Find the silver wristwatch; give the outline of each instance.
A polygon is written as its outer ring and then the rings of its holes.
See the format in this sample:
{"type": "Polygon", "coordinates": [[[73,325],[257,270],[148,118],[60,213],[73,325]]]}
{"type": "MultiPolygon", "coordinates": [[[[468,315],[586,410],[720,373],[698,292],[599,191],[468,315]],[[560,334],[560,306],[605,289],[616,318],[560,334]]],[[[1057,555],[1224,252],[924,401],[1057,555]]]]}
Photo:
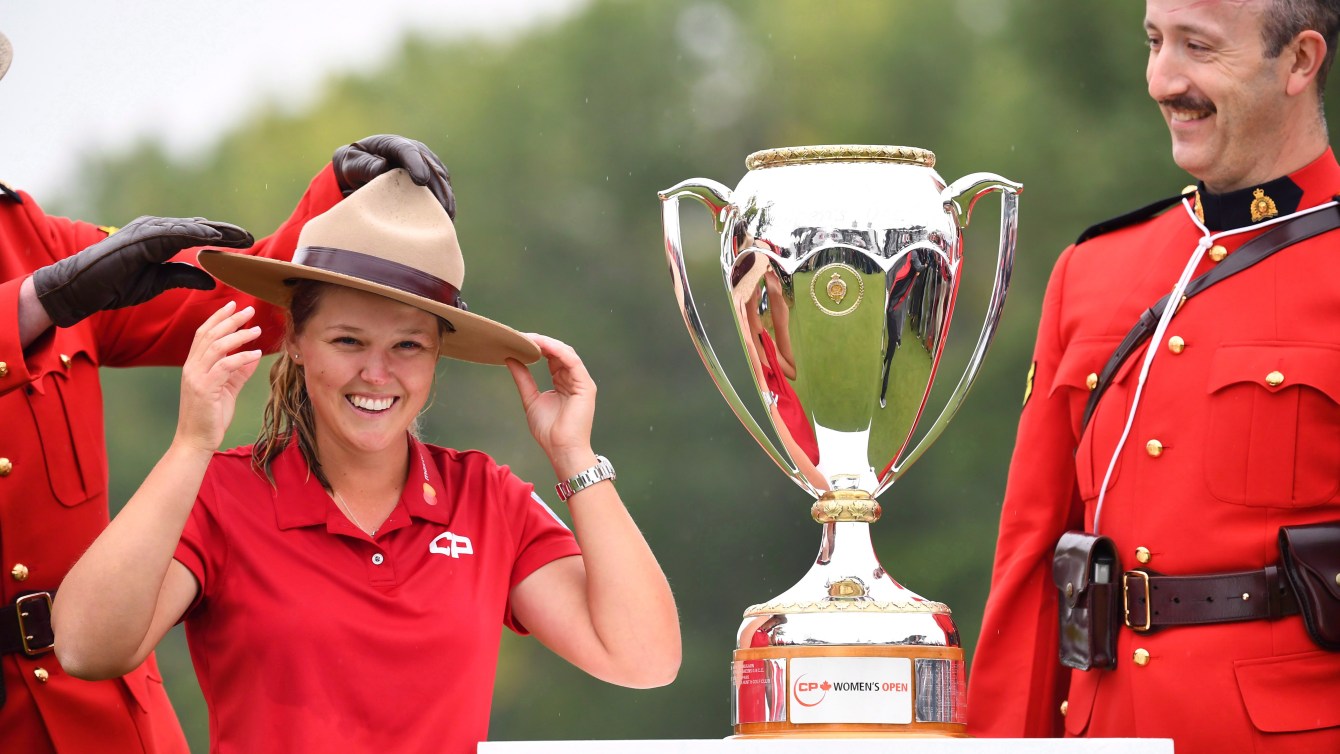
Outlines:
{"type": "Polygon", "coordinates": [[[603,456],[597,455],[597,464],[582,471],[565,481],[557,484],[555,488],[561,502],[565,502],[578,492],[597,483],[607,480],[616,480],[616,474],[612,465],[608,459],[603,456]]]}

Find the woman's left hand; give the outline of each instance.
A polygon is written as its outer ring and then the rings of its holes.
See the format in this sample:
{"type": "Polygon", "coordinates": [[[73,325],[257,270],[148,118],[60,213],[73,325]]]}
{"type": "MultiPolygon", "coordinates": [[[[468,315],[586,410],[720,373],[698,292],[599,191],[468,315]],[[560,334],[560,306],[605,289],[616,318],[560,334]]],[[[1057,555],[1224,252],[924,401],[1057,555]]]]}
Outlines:
{"type": "Polygon", "coordinates": [[[594,456],[589,445],[595,410],[596,385],[575,351],[565,343],[549,337],[533,333],[527,335],[539,348],[548,365],[553,389],[541,392],[527,367],[516,360],[509,359],[506,364],[516,384],[526,415],[529,429],[562,478],[590,465],[594,456]]]}
{"type": "Polygon", "coordinates": [[[259,326],[242,327],[254,314],[254,308],[248,305],[239,311],[235,302],[230,301],[212,315],[198,328],[182,370],[181,396],[177,430],[174,441],[211,453],[218,448],[233,418],[238,396],[244,384],[257,368],[262,354],[258,349],[238,350],[260,336],[259,326]]]}

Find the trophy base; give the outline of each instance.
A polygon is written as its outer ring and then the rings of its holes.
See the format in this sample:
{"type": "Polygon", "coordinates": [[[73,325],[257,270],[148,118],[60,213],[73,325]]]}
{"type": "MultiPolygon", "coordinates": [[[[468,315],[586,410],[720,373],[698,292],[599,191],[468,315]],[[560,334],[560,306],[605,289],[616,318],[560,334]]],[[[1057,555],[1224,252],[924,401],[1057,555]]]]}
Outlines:
{"type": "Polygon", "coordinates": [[[780,646],[738,649],[733,654],[734,738],[852,737],[966,737],[963,652],[959,647],[842,645],[819,646],[780,646]]]}
{"type": "Polygon", "coordinates": [[[850,738],[856,739],[873,738],[962,738],[971,737],[961,730],[963,726],[951,726],[943,724],[922,724],[912,731],[897,729],[888,729],[877,726],[837,724],[807,726],[801,730],[793,726],[758,732],[739,733],[726,737],[730,739],[827,739],[850,738]]]}
{"type": "Polygon", "coordinates": [[[869,537],[869,522],[878,516],[878,503],[861,491],[828,493],[814,505],[814,518],[824,525],[820,552],[809,572],[795,586],[766,603],[749,607],[739,630],[732,665],[732,725],[738,737],[962,737],[966,736],[966,690],[964,656],[949,607],[911,592],[890,577],[876,559],[869,537]]]}

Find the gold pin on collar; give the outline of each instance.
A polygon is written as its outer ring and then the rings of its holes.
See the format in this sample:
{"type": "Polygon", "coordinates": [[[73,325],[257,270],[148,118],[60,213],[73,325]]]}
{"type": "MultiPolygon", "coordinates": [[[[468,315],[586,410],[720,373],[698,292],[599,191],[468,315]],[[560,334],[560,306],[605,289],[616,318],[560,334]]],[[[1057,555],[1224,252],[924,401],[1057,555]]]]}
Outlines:
{"type": "Polygon", "coordinates": [[[1276,204],[1270,197],[1265,194],[1263,189],[1258,188],[1253,191],[1253,199],[1250,206],[1251,222],[1260,222],[1267,219],[1275,217],[1279,214],[1276,204]]]}

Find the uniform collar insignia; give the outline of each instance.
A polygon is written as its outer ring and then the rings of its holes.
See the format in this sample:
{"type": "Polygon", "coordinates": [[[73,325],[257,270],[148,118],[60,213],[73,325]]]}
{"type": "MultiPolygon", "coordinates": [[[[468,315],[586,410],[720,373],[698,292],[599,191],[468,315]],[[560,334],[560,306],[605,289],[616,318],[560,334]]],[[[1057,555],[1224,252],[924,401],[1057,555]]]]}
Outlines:
{"type": "Polygon", "coordinates": [[[1264,193],[1264,189],[1258,188],[1253,191],[1253,200],[1250,207],[1251,218],[1254,223],[1277,216],[1279,213],[1275,202],[1268,196],[1264,193]]]}
{"type": "Polygon", "coordinates": [[[1206,190],[1203,184],[1197,186],[1195,210],[1210,231],[1226,231],[1248,226],[1282,215],[1292,214],[1297,211],[1303,196],[1303,189],[1288,176],[1251,187],[1222,194],[1214,194],[1206,190]]]}

